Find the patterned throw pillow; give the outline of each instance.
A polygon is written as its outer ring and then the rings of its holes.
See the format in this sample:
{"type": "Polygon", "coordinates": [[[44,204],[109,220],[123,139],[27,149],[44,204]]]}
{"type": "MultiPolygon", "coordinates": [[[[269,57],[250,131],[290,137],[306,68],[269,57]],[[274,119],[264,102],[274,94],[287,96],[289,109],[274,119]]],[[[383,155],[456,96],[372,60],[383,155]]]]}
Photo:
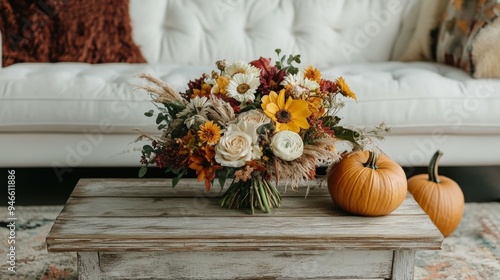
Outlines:
{"type": "Polygon", "coordinates": [[[481,40],[480,44],[476,44],[477,38],[491,37],[487,34],[492,33],[497,29],[486,28],[492,25],[500,16],[500,0],[450,0],[448,8],[445,13],[444,20],[441,26],[438,39],[436,57],[438,62],[453,66],[458,67],[472,74],[477,78],[484,77],[493,77],[495,73],[488,73],[488,70],[482,70],[481,73],[475,74],[476,67],[484,63],[483,58],[492,56],[486,55],[481,51],[477,54],[473,56],[474,48],[479,50],[484,49],[481,44],[491,44],[491,40],[495,40],[497,38],[485,39],[481,40]]]}

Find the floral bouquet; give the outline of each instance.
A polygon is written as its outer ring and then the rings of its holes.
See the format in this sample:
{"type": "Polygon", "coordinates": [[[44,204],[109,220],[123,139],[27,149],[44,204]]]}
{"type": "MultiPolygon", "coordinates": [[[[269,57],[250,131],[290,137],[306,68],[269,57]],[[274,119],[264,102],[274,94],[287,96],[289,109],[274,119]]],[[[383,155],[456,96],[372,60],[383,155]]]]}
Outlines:
{"type": "MultiPolygon", "coordinates": [[[[226,180],[230,178],[230,184],[220,201],[220,205],[229,208],[250,208],[253,214],[256,207],[268,213],[272,207],[279,207],[282,200],[276,185],[283,180],[293,188],[303,181],[315,178],[317,165],[330,164],[339,160],[340,156],[335,147],[336,141],[347,140],[356,148],[361,146],[367,134],[361,130],[349,129],[338,125],[340,118],[335,115],[344,104],[338,96],[357,98],[341,76],[334,81],[323,79],[320,71],[312,66],[302,69],[295,68],[294,63],[300,63],[300,55],[280,56],[280,50],[276,49],[278,59],[273,66],[270,59],[262,58],[249,62],[239,61],[229,64],[225,61],[217,61],[216,65],[218,69],[189,82],[186,92],[177,92],[164,82],[145,73],[139,76],[148,82],[140,87],[150,93],[157,108],[156,123],[162,134],[159,138],[143,135],[138,140],[146,138],[151,141],[151,145],[145,145],[142,150],[140,177],[144,176],[149,165],[153,165],[177,175],[173,180],[174,187],[190,169],[195,171],[199,181],[203,181],[208,192],[217,177],[222,188],[226,185],[226,180]]],[[[152,110],[144,114],[150,117],[156,114],[152,110]]]]}

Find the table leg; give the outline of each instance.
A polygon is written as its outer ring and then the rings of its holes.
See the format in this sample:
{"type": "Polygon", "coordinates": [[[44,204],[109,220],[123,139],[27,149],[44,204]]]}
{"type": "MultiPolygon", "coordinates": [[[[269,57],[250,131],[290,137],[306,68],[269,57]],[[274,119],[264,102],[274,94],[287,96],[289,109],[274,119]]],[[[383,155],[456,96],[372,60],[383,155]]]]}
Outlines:
{"type": "Polygon", "coordinates": [[[99,260],[99,252],[77,252],[78,262],[78,280],[96,280],[101,279],[101,274],[99,260]]]}
{"type": "Polygon", "coordinates": [[[391,280],[413,280],[414,278],[415,254],[415,250],[395,250],[394,253],[393,261],[392,276],[391,280]]]}

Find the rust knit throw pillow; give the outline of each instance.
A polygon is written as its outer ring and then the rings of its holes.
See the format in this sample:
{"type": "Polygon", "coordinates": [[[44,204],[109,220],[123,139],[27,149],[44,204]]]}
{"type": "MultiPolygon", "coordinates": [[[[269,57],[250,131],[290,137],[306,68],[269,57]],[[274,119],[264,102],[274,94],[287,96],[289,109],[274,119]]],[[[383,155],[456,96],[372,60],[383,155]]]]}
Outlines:
{"type": "Polygon", "coordinates": [[[70,62],[103,63],[119,62],[132,63],[141,63],[146,62],[142,55],[140,50],[133,40],[128,8],[129,0],[40,0],[36,1],[24,0],[1,0],[1,4],[11,9],[0,15],[0,25],[2,29],[4,61],[4,66],[17,62],[70,62]],[[23,30],[30,20],[34,24],[30,24],[32,37],[23,30]],[[21,2],[26,7],[19,9],[15,9],[21,2]],[[17,46],[12,34],[17,35],[17,46]]]}
{"type": "Polygon", "coordinates": [[[2,35],[2,61],[4,67],[19,62],[50,62],[52,53],[51,43],[55,36],[53,28],[53,23],[47,14],[41,10],[34,1],[16,0],[0,0],[0,28],[2,35]]]}
{"type": "Polygon", "coordinates": [[[81,0],[77,1],[59,0],[50,0],[47,2],[52,2],[54,7],[54,11],[57,16],[57,27],[58,39],[56,44],[59,62],[70,61],[93,63],[119,62],[138,63],[145,62],[140,50],[134,42],[132,36],[132,31],[128,9],[129,0],[81,0]]]}

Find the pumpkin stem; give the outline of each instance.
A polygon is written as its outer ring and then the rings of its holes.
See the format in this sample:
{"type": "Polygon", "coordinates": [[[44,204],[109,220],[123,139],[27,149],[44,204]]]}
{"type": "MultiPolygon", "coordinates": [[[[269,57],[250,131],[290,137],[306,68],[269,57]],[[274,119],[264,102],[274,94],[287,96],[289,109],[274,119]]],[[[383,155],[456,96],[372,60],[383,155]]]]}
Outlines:
{"type": "Polygon", "coordinates": [[[376,164],[378,157],[378,153],[371,151],[369,151],[369,157],[367,161],[364,165],[364,167],[368,167],[373,169],[377,169],[379,167],[376,164]]]}
{"type": "Polygon", "coordinates": [[[431,181],[435,183],[440,183],[438,172],[438,162],[440,158],[443,154],[441,151],[437,150],[431,159],[428,167],[428,171],[429,181],[431,181]]]}

